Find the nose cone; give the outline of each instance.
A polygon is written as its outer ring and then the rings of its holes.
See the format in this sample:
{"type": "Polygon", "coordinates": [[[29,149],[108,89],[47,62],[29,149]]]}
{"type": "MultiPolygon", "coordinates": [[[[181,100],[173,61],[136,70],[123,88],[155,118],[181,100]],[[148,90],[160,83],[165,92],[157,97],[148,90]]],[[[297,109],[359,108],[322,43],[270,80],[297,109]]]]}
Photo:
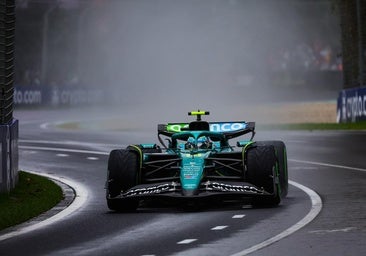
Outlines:
{"type": "Polygon", "coordinates": [[[187,193],[194,193],[191,191],[194,191],[198,189],[202,177],[203,171],[203,169],[204,159],[197,154],[193,156],[189,154],[189,157],[183,158],[180,176],[183,191],[187,191],[187,193]]]}

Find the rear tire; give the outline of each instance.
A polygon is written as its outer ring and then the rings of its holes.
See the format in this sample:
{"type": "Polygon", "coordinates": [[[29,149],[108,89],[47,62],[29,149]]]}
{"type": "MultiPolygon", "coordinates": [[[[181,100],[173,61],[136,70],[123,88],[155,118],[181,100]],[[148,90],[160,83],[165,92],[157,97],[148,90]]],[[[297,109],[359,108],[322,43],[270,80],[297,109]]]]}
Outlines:
{"type": "Polygon", "coordinates": [[[273,194],[273,196],[261,196],[253,198],[252,204],[255,206],[275,206],[279,204],[281,200],[281,198],[278,192],[278,187],[275,183],[274,179],[274,175],[276,163],[276,159],[275,150],[273,146],[269,145],[258,145],[248,149],[246,163],[247,167],[247,171],[246,176],[249,182],[258,187],[263,188],[267,192],[273,194]]]}
{"type": "Polygon", "coordinates": [[[131,211],[136,209],[138,205],[138,200],[130,199],[112,199],[117,196],[138,184],[139,164],[139,158],[137,152],[132,150],[124,149],[117,149],[110,152],[108,163],[107,188],[106,192],[107,204],[109,209],[117,211],[131,211]]]}

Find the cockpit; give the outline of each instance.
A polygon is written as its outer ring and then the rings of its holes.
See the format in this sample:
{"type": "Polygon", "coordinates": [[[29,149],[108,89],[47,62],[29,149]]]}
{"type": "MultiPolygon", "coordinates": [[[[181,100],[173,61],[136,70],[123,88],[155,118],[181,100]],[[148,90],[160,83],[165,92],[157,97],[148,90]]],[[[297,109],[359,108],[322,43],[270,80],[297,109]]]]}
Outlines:
{"type": "Polygon", "coordinates": [[[173,149],[176,148],[182,150],[202,150],[213,149],[222,147],[225,140],[223,135],[218,133],[193,131],[195,132],[184,132],[177,134],[172,135],[172,141],[171,146],[173,149]]]}

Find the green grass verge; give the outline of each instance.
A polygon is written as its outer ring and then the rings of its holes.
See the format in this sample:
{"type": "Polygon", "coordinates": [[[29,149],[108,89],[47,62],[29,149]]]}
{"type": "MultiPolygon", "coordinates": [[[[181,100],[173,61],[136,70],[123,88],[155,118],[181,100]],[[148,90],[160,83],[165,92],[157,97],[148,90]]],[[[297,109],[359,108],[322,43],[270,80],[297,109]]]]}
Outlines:
{"type": "Polygon", "coordinates": [[[63,199],[63,193],[60,187],[50,180],[44,177],[20,171],[19,174],[19,182],[15,188],[9,193],[0,193],[0,230],[26,221],[50,209],[57,204],[63,199]]]}
{"type": "Polygon", "coordinates": [[[359,122],[355,123],[310,123],[288,124],[281,124],[263,125],[259,125],[258,129],[269,130],[273,129],[278,130],[366,130],[366,122],[359,122]]]}

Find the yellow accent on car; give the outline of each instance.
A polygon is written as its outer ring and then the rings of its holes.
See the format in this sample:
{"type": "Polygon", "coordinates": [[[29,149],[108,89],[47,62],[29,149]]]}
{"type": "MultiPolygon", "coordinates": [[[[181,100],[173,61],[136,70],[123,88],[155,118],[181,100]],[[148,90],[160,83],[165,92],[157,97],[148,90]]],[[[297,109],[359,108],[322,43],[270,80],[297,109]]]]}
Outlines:
{"type": "Polygon", "coordinates": [[[189,115],[206,115],[210,112],[204,111],[193,111],[189,112],[189,115]]]}

